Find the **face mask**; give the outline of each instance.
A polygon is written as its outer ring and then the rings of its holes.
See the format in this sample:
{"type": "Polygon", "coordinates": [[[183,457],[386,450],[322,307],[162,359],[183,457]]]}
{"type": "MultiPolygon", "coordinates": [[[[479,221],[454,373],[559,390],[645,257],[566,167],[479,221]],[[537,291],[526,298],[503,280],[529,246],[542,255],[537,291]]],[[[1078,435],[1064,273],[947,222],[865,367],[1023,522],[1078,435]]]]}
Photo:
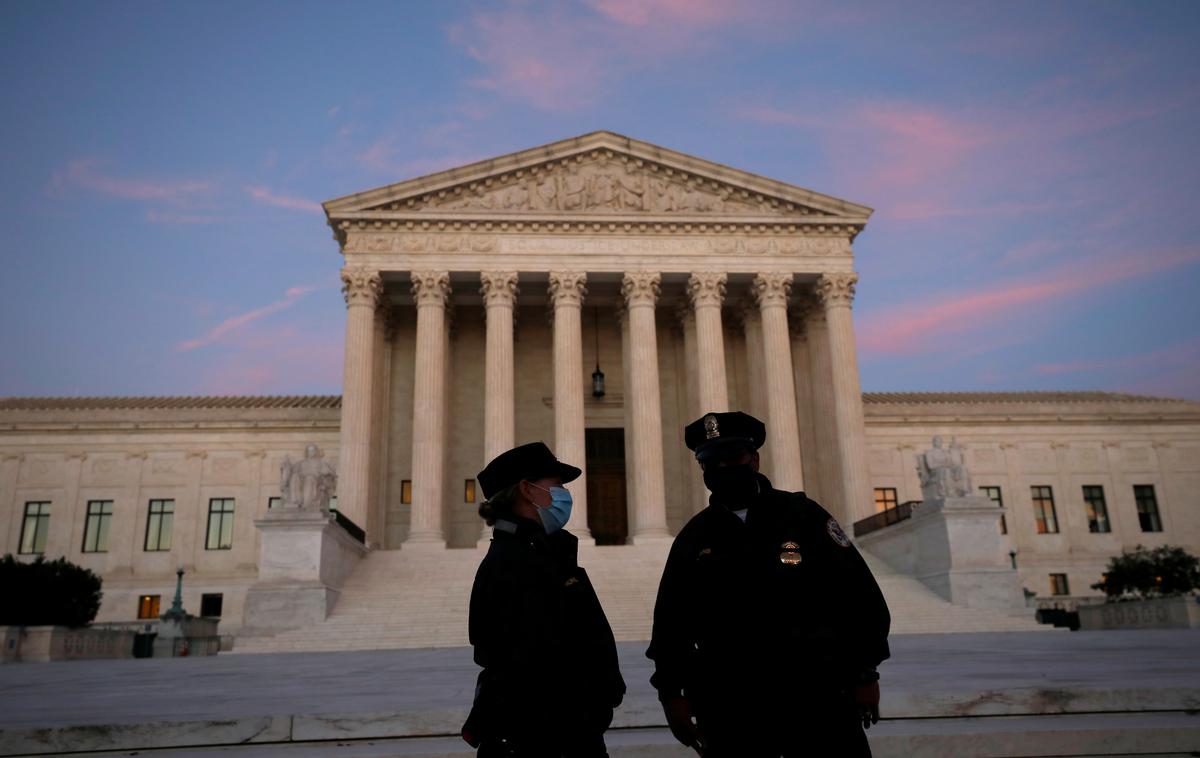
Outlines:
{"type": "Polygon", "coordinates": [[[713,495],[720,499],[731,499],[751,496],[757,492],[757,476],[751,464],[738,464],[710,468],[703,472],[703,478],[705,485],[713,495]]]}
{"type": "Polygon", "coordinates": [[[548,535],[563,528],[569,519],[572,510],[573,500],[571,493],[565,488],[556,486],[547,489],[530,482],[535,488],[548,492],[551,497],[551,504],[546,507],[538,507],[538,514],[548,535]]]}

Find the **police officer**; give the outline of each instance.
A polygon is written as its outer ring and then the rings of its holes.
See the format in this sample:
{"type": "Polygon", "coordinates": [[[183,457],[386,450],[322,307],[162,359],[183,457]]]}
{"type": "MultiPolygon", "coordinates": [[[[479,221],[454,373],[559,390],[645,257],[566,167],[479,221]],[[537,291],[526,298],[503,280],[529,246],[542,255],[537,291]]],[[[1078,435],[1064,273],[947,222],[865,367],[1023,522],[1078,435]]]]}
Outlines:
{"type": "Polygon", "coordinates": [[[675,539],[660,583],[648,656],[656,663],[651,683],[657,690],[674,737],[707,757],[871,756],[863,729],[878,721],[878,664],[889,656],[887,640],[890,618],[882,593],[862,558],[831,514],[803,494],[776,490],[759,471],[759,449],[767,437],[763,423],[746,413],[709,413],[685,428],[685,441],[700,463],[711,504],[689,521],[675,539]]]}
{"type": "Polygon", "coordinates": [[[481,667],[473,707],[463,730],[464,739],[479,750],[478,756],[515,756],[523,758],[590,758],[607,756],[603,735],[626,689],[619,671],[614,636],[585,570],[577,564],[577,538],[563,528],[571,513],[571,493],[561,486],[579,477],[580,469],[558,461],[545,444],[538,442],[517,447],[496,457],[476,477],[486,499],[478,512],[494,529],[493,539],[476,575],[470,601],[469,635],[476,661],[481,667]]]}

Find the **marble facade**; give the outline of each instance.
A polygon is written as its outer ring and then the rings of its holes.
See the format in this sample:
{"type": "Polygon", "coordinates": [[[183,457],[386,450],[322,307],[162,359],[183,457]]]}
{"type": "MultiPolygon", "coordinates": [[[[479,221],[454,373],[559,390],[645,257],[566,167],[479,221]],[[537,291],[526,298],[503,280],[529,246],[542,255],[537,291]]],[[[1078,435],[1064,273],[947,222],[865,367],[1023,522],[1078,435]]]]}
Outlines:
{"type": "Polygon", "coordinates": [[[1073,595],[1090,594],[1107,557],[1139,542],[1200,548],[1200,404],[1094,393],[862,394],[859,383],[852,314],[855,285],[852,246],[871,209],[606,132],[599,132],[326,202],[325,209],[344,259],[341,275],[347,310],[343,396],[303,398],[0,398],[0,551],[18,553],[27,502],[51,502],[46,556],[64,555],[105,577],[104,621],[132,621],[140,594],[172,595],[176,566],[187,568],[184,606],[195,613],[201,592],[224,594],[223,633],[237,632],[247,589],[257,580],[261,536],[254,526],[278,492],[279,463],[317,443],[337,469],[338,510],[364,529],[371,550],[473,548],[482,535],[469,485],[490,456],[516,443],[543,439],[565,460],[584,467],[589,461],[589,432],[610,431],[624,444],[623,504],[605,497],[589,503],[587,475],[571,485],[576,502],[570,529],[586,538],[602,516],[620,515],[632,543],[669,539],[706,501],[699,471],[682,442],[682,426],[708,410],[743,409],[768,422],[763,469],[780,488],[805,489],[847,525],[874,513],[874,487],[894,488],[900,502],[921,499],[914,458],[935,433],[963,445],[976,486],[1001,486],[1010,545],[1024,586],[1045,595],[1048,572],[1068,572],[1073,595]],[[145,551],[146,503],[154,497],[176,502],[171,550],[145,551]],[[106,553],[82,553],[86,505],[90,500],[113,500],[112,528],[106,553]],[[231,548],[206,550],[207,505],[212,498],[236,499],[231,548]],[[1056,535],[1033,532],[1029,486],[1053,484],[1062,528],[1056,535]],[[1078,498],[1081,484],[1104,484],[1113,532],[1088,533],[1078,498]],[[1164,531],[1141,533],[1132,504],[1131,484],[1155,484],[1164,531]],[[598,364],[607,378],[604,397],[592,396],[590,375],[598,364]]]}

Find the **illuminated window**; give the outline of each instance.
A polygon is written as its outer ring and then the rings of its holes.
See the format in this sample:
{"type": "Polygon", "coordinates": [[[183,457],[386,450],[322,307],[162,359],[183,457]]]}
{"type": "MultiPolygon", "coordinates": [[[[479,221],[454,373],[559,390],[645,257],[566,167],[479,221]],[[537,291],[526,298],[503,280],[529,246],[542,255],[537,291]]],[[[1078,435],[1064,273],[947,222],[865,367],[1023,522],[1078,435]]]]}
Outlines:
{"type": "Polygon", "coordinates": [[[1105,533],[1112,532],[1108,517],[1106,502],[1102,485],[1084,485],[1082,489],[1089,529],[1093,533],[1105,533]]]}
{"type": "Polygon", "coordinates": [[[282,501],[282,497],[268,497],[268,511],[280,505],[282,501]]]}
{"type": "Polygon", "coordinates": [[[139,620],[152,619],[157,619],[160,614],[160,595],[140,595],[138,603],[138,613],[137,617],[139,620]]]}
{"type": "Polygon", "coordinates": [[[173,516],[175,505],[174,500],[150,500],[144,548],[145,551],[170,551],[172,543],[173,516]]]}
{"type": "Polygon", "coordinates": [[[896,508],[898,501],[896,488],[874,488],[875,503],[877,512],[881,512],[890,509],[896,508]]]}
{"type": "Polygon", "coordinates": [[[1143,532],[1162,532],[1162,525],[1156,498],[1155,490],[1153,485],[1133,485],[1140,527],[1143,532]]]}
{"type": "Polygon", "coordinates": [[[467,503],[476,503],[476,483],[474,479],[466,479],[464,487],[464,501],[467,503]]]}
{"type": "Polygon", "coordinates": [[[45,552],[50,516],[50,502],[26,502],[19,550],[20,554],[41,554],[45,552]]]}
{"type": "Polygon", "coordinates": [[[113,502],[106,500],[100,501],[89,501],[87,507],[84,536],[82,551],[86,553],[100,553],[107,552],[109,534],[113,510],[113,502]]]}
{"type": "Polygon", "coordinates": [[[202,594],[201,599],[200,616],[208,618],[218,618],[222,615],[223,605],[223,594],[219,593],[213,593],[209,594],[202,594]]]}
{"type": "Polygon", "coordinates": [[[1053,573],[1049,575],[1050,579],[1051,595],[1070,595],[1067,573],[1053,573]]]}
{"type": "Polygon", "coordinates": [[[1051,486],[1036,485],[1031,487],[1031,497],[1033,503],[1037,534],[1059,533],[1051,486]]]}
{"type": "Polygon", "coordinates": [[[412,500],[412,484],[411,480],[402,480],[401,485],[401,496],[400,500],[402,504],[411,504],[412,500]]]}
{"type": "Polygon", "coordinates": [[[336,495],[330,497],[328,508],[330,511],[334,512],[338,511],[338,499],[336,495]]]}
{"type": "Polygon", "coordinates": [[[206,550],[231,549],[235,500],[231,498],[210,499],[206,543],[206,550]]]}
{"type": "MultiPolygon", "coordinates": [[[[1004,507],[1001,489],[999,486],[980,486],[980,491],[994,503],[997,507],[1002,508],[1004,507]]],[[[1000,520],[1000,534],[1007,534],[1006,518],[1004,513],[1001,513],[1000,520]]]]}

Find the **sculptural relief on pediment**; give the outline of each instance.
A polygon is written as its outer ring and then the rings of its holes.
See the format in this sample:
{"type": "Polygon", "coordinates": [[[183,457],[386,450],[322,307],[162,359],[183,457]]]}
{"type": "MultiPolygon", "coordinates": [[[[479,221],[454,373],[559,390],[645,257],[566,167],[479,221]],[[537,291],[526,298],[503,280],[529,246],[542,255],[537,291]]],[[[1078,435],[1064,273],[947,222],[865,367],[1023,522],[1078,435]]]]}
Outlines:
{"type": "Polygon", "coordinates": [[[475,211],[635,214],[698,214],[790,217],[797,216],[827,215],[822,212],[736,187],[713,179],[628,157],[599,154],[584,159],[565,159],[378,206],[373,210],[475,211]]]}

